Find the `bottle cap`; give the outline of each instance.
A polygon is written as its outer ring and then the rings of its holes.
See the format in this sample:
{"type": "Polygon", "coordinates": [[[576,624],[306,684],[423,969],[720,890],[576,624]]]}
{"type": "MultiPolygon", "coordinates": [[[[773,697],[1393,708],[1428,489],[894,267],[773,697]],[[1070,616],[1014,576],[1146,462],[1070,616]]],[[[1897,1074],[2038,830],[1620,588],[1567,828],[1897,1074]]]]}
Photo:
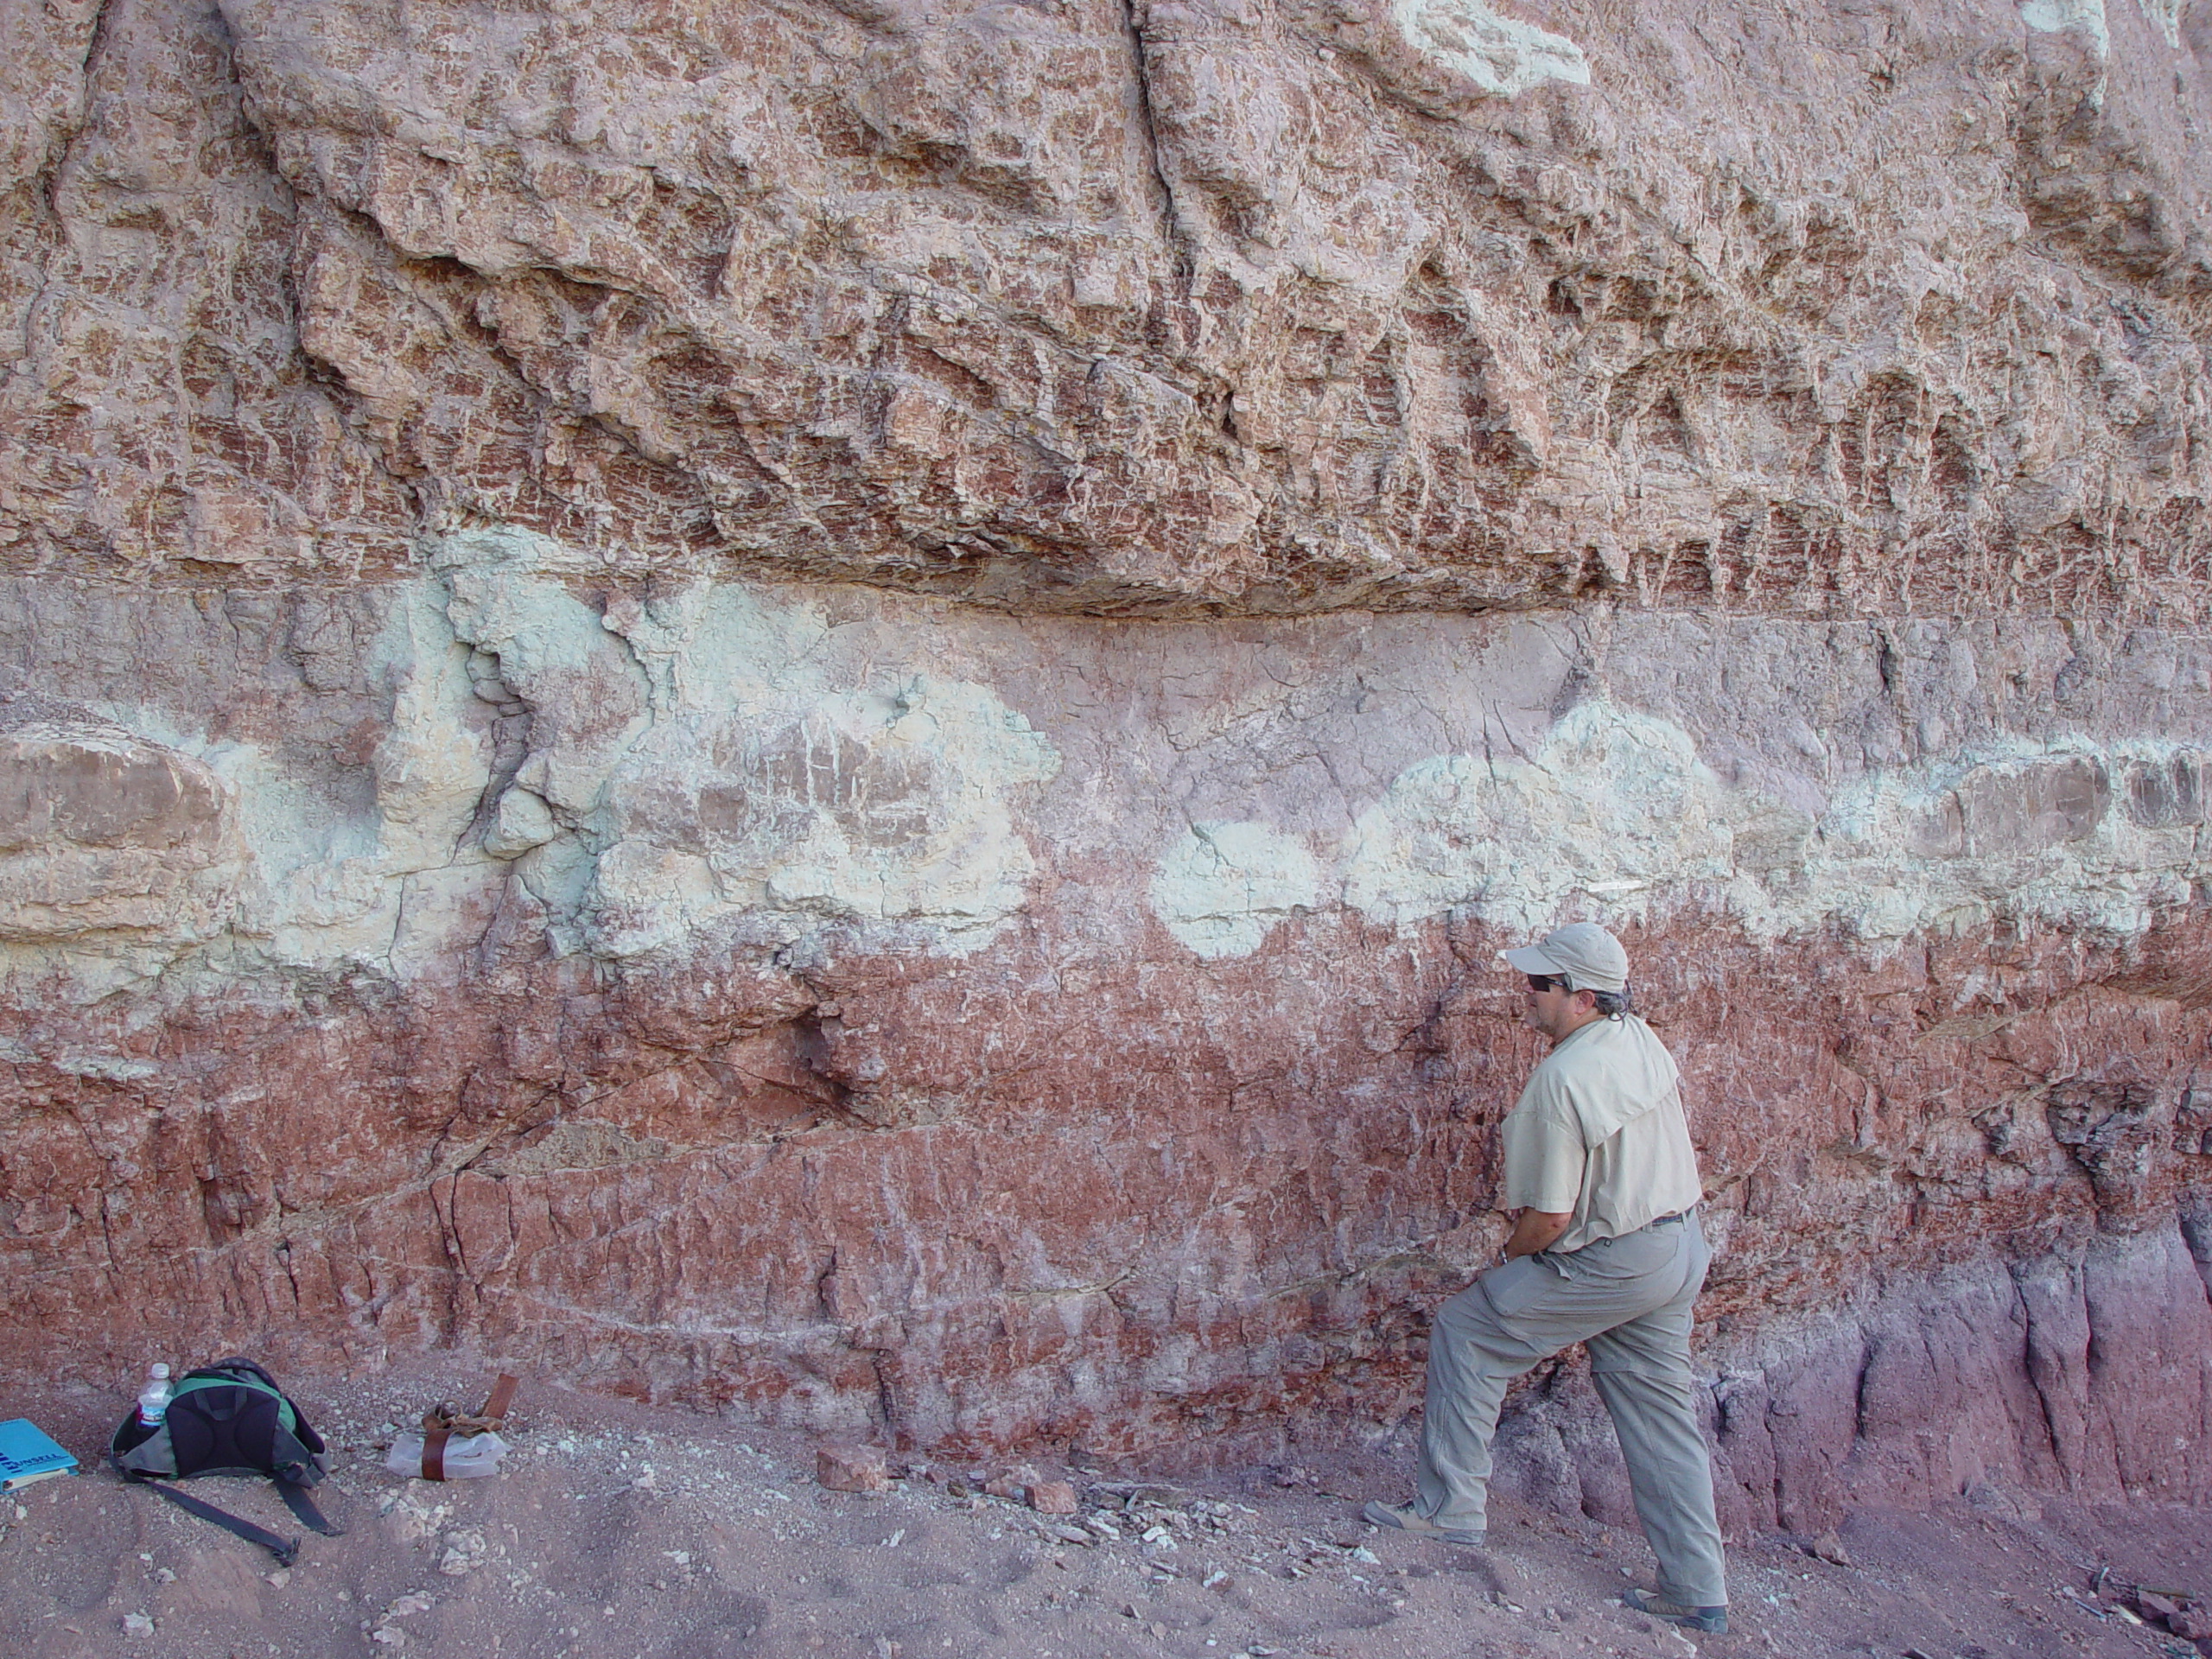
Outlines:
{"type": "Polygon", "coordinates": [[[152,1364],[149,1370],[149,1376],[155,1378],[168,1378],[171,1374],[169,1366],[166,1363],[158,1362],[152,1364]]]}

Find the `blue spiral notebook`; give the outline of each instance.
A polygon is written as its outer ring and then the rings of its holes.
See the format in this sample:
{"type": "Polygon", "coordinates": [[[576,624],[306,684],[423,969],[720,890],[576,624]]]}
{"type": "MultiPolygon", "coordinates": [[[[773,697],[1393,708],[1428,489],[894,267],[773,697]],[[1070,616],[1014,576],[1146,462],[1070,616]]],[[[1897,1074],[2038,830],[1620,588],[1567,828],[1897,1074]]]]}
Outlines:
{"type": "Polygon", "coordinates": [[[0,1423],[0,1491],[12,1491],[47,1478],[74,1471],[77,1459],[27,1419],[20,1418],[0,1423]]]}

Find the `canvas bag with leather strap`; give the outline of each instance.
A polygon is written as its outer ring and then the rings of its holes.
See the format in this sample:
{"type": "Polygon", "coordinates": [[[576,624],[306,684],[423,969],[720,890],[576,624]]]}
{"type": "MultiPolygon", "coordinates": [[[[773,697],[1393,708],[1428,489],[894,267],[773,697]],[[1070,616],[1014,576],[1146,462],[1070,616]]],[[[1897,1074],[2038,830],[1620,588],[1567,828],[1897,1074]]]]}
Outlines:
{"type": "MultiPolygon", "coordinates": [[[[151,1483],[209,1474],[264,1474],[272,1478],[288,1507],[304,1525],[329,1536],[343,1531],[323,1516],[308,1493],[328,1470],[327,1446],[265,1370],[248,1358],[234,1357],[189,1371],[177,1382],[162,1425],[149,1427],[132,1412],[115,1433],[110,1460],[127,1481],[151,1483]]],[[[267,1549],[287,1567],[296,1558],[299,1545],[209,1503],[159,1484],[152,1488],[170,1503],[267,1549]]]]}
{"type": "Polygon", "coordinates": [[[423,1444],[420,1464],[420,1474],[428,1480],[441,1481],[446,1479],[445,1452],[451,1440],[497,1431],[503,1427],[519,1382],[515,1375],[499,1374],[486,1402],[480,1412],[473,1414],[458,1413],[448,1404],[442,1404],[425,1414],[423,1421],[423,1444]]]}

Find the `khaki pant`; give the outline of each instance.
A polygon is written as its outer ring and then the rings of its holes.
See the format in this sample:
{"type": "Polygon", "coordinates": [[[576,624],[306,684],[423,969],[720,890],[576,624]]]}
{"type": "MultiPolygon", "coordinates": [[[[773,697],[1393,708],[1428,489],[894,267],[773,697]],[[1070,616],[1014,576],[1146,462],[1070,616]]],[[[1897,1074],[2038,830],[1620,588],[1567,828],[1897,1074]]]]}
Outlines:
{"type": "Polygon", "coordinates": [[[1570,1253],[1522,1257],[1491,1271],[1440,1307],[1432,1324],[1416,1505],[1421,1515],[1451,1529],[1484,1530],[1491,1441],[1509,1381],[1577,1341],[1586,1344],[1596,1387],[1608,1408],[1624,1453],[1638,1517],[1660,1566],[1659,1592],[1671,1600],[1702,1607],[1726,1604],[1725,1573],[1707,1451],[1699,1428],[1688,1349],[1693,1303],[1706,1275],[1710,1253],[1694,1213],[1570,1253]]]}

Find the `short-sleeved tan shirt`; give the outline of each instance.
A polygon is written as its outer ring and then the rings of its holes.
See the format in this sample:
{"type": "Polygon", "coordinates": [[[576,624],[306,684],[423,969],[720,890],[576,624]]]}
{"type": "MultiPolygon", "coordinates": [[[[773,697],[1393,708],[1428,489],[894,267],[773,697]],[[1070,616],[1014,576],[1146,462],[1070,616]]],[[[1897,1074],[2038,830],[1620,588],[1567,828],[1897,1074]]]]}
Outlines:
{"type": "Polygon", "coordinates": [[[1570,1214],[1567,1228],[1550,1249],[1566,1252],[1637,1230],[1656,1217],[1685,1211],[1702,1198],[1701,1182],[1681,1099],[1678,1069],[1664,1046],[1639,1016],[1629,1014],[1592,1020],[1569,1035],[1535,1068],[1503,1128],[1504,1164],[1503,1207],[1570,1214]]]}

